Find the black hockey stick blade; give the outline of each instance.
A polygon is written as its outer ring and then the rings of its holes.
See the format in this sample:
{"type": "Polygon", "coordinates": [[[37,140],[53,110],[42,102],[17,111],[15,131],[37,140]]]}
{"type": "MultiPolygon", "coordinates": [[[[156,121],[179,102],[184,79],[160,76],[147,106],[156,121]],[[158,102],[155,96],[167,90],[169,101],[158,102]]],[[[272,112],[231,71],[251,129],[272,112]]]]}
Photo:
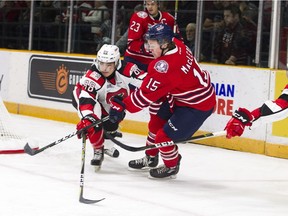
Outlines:
{"type": "Polygon", "coordinates": [[[100,199],[98,200],[94,200],[86,199],[82,197],[80,197],[79,202],[86,204],[92,204],[97,203],[105,199],[105,198],[100,199]]]}
{"type": "Polygon", "coordinates": [[[210,138],[218,136],[222,136],[226,134],[226,131],[220,131],[218,132],[208,133],[201,135],[195,136],[185,140],[176,141],[176,142],[171,141],[158,143],[154,145],[145,146],[137,147],[129,146],[117,140],[109,134],[106,134],[107,137],[109,137],[109,139],[117,145],[126,150],[129,151],[135,152],[149,149],[153,149],[162,147],[174,145],[178,143],[185,143],[195,141],[202,139],[210,138]]]}
{"type": "MultiPolygon", "coordinates": [[[[105,199],[105,198],[100,199],[96,200],[87,199],[83,197],[84,185],[84,171],[85,162],[83,161],[84,163],[82,163],[81,175],[80,180],[80,191],[79,202],[81,203],[88,204],[92,204],[97,203],[105,199]]],[[[85,156],[83,156],[84,158],[85,160],[85,156]]]]}
{"type": "Polygon", "coordinates": [[[38,147],[38,149],[34,149],[30,147],[28,143],[26,143],[26,145],[24,147],[24,152],[32,156],[38,153],[39,149],[38,147]]]}

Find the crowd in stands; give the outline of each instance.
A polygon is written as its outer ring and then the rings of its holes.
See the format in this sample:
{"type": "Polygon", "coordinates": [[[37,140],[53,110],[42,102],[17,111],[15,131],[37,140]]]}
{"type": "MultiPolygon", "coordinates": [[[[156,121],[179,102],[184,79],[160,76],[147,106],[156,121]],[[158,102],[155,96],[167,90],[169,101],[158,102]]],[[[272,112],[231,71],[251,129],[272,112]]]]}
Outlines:
{"type": "MultiPolygon", "coordinates": [[[[212,1],[204,1],[203,14],[203,26],[201,36],[201,53],[199,61],[214,62],[214,63],[236,65],[254,65],[256,44],[259,1],[239,1],[216,0],[212,1]]],[[[72,53],[95,54],[103,44],[111,44],[112,32],[113,1],[100,1],[96,0],[80,1],[75,0],[73,7],[72,53]]],[[[34,2],[33,26],[32,31],[33,35],[32,50],[37,50],[57,52],[67,52],[67,43],[71,5],[69,0],[65,1],[61,0],[40,0],[34,2]]],[[[31,1],[27,0],[22,1],[0,0],[0,47],[14,49],[28,49],[28,42],[30,30],[30,21],[31,1]]],[[[177,15],[177,23],[184,41],[191,49],[193,53],[196,45],[195,41],[197,6],[197,1],[179,0],[177,13],[175,10],[175,1],[159,1],[159,6],[162,11],[166,11],[174,16],[177,15]]],[[[143,6],[143,1],[117,1],[117,7],[115,37],[114,43],[118,45],[123,56],[127,46],[127,31],[132,14],[137,11],[146,10],[143,6]]],[[[263,30],[268,34],[263,34],[262,49],[264,52],[268,52],[271,9],[271,3],[265,0],[264,10],[269,13],[264,14],[264,23],[263,30]]]]}
{"type": "MultiPolygon", "coordinates": [[[[100,48],[103,43],[111,43],[112,21],[112,14],[113,2],[109,1],[101,1],[97,0],[91,1],[79,1],[75,0],[73,7],[73,31],[72,40],[73,52],[89,54],[94,54],[100,48]]],[[[41,0],[39,1],[34,1],[33,24],[33,50],[37,50],[59,52],[65,52],[68,34],[70,11],[70,1],[56,0],[41,0]]],[[[0,39],[1,37],[0,47],[4,48],[19,49],[28,49],[28,43],[30,22],[31,0],[21,1],[2,0],[0,3],[0,39]]],[[[117,11],[116,40],[118,40],[125,32],[129,22],[129,16],[131,16],[133,9],[139,2],[129,3],[120,1],[118,4],[119,8],[117,11]]]]}

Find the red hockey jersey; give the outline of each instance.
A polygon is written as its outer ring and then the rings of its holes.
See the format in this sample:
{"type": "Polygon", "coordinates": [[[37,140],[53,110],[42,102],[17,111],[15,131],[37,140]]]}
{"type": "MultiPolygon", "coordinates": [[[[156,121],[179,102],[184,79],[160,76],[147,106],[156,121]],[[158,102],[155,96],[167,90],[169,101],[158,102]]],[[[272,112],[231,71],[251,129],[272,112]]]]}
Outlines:
{"type": "Polygon", "coordinates": [[[174,40],[176,47],[150,63],[148,69],[148,74],[145,78],[140,88],[135,91],[128,97],[123,100],[126,105],[126,109],[130,112],[136,112],[148,106],[152,103],[164,97],[171,96],[173,99],[174,106],[182,106],[194,108],[200,110],[207,111],[213,108],[216,103],[216,95],[210,79],[210,74],[206,71],[201,69],[193,55],[190,49],[179,40],[174,38],[174,40]]]}
{"type": "MultiPolygon", "coordinates": [[[[145,35],[150,27],[155,24],[160,23],[166,24],[172,28],[170,29],[173,29],[174,23],[174,18],[171,14],[167,12],[163,12],[159,11],[160,15],[159,19],[157,20],[156,20],[146,12],[144,11],[140,11],[135,13],[131,16],[128,32],[128,46],[124,55],[128,57],[130,57],[144,64],[148,64],[153,60],[153,56],[148,52],[145,50],[144,45],[145,39],[145,35]]],[[[178,29],[177,27],[176,33],[180,34],[178,29]]]]}

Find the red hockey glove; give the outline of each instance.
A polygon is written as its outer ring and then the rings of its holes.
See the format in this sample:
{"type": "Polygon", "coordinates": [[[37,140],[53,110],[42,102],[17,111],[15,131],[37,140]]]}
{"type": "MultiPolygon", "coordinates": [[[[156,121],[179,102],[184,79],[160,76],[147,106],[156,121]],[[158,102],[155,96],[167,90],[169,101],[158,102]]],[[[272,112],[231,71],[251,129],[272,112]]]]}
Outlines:
{"type": "MultiPolygon", "coordinates": [[[[76,127],[77,131],[78,131],[94,123],[100,119],[94,114],[90,114],[82,118],[82,120],[78,123],[76,127]]],[[[85,131],[82,132],[86,133],[88,138],[90,138],[90,136],[96,132],[101,130],[102,128],[102,124],[98,124],[97,126],[91,127],[85,131]]],[[[77,134],[77,136],[80,140],[82,136],[82,134],[77,134]]]]}
{"type": "Polygon", "coordinates": [[[126,114],[125,111],[126,107],[124,103],[122,102],[123,98],[120,96],[116,95],[111,99],[111,103],[110,105],[111,107],[109,111],[109,119],[112,123],[116,123],[121,122],[124,118],[126,114]]]}
{"type": "Polygon", "coordinates": [[[226,130],[226,137],[229,139],[236,136],[240,136],[243,134],[245,127],[246,126],[250,126],[252,125],[251,121],[253,118],[251,112],[244,108],[240,108],[234,112],[231,119],[229,121],[226,126],[224,130],[226,130]]]}

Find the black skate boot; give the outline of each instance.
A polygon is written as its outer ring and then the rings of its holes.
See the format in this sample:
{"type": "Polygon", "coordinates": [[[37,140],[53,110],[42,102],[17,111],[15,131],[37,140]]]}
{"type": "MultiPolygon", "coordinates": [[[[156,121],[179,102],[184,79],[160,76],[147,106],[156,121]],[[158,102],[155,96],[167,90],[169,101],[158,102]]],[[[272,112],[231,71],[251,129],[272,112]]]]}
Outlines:
{"type": "Polygon", "coordinates": [[[128,165],[129,165],[130,168],[137,169],[144,169],[156,167],[158,164],[159,158],[157,154],[155,157],[154,157],[147,155],[142,158],[134,160],[131,160],[128,165]]]}
{"type": "Polygon", "coordinates": [[[115,148],[113,147],[109,149],[104,149],[104,152],[105,154],[110,156],[111,157],[115,158],[119,157],[119,153],[120,154],[118,150],[115,148]]]}
{"type": "Polygon", "coordinates": [[[104,147],[103,147],[99,149],[94,149],[94,155],[92,160],[91,161],[91,165],[94,166],[95,166],[95,171],[99,170],[101,168],[102,162],[104,159],[104,147]]]}
{"type": "Polygon", "coordinates": [[[177,165],[173,167],[167,167],[164,165],[162,165],[154,169],[151,169],[150,172],[150,176],[148,177],[155,178],[168,178],[168,177],[173,179],[176,178],[176,174],[179,172],[180,164],[181,156],[179,153],[179,159],[177,165]]]}
{"type": "Polygon", "coordinates": [[[123,134],[121,132],[117,131],[105,131],[104,134],[104,139],[110,139],[110,137],[116,138],[117,137],[122,138],[123,136],[123,134]]]}

